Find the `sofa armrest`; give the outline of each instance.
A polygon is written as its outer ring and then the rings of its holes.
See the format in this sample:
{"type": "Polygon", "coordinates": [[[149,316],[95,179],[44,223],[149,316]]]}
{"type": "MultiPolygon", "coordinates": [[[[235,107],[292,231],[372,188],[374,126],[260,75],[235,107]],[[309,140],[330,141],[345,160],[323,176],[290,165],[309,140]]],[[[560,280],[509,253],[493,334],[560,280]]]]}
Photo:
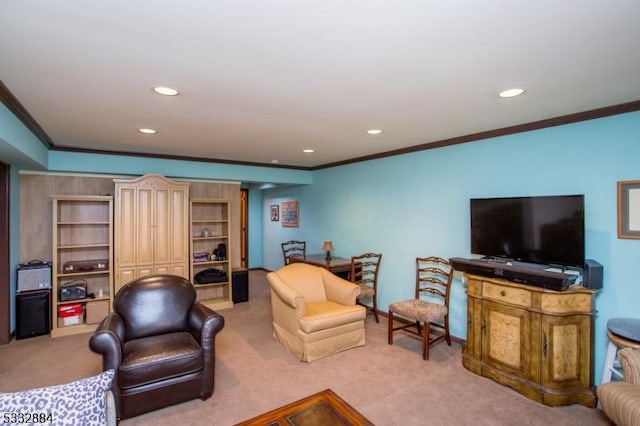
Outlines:
{"type": "Polygon", "coordinates": [[[111,369],[115,370],[116,374],[121,363],[125,339],[125,329],[122,317],[113,311],[99,324],[96,330],[90,339],[89,344],[91,351],[103,355],[103,371],[111,369]]]}
{"type": "Polygon", "coordinates": [[[191,331],[192,334],[202,347],[211,347],[214,343],[217,333],[223,329],[225,323],[223,317],[208,307],[201,303],[195,303],[191,309],[189,318],[191,331]]]}
{"type": "Polygon", "coordinates": [[[202,376],[203,377],[200,398],[205,399],[212,395],[214,386],[215,356],[215,340],[218,332],[222,330],[225,324],[224,317],[201,303],[195,303],[190,311],[189,320],[192,335],[200,345],[202,349],[204,358],[204,370],[202,376]]]}
{"type": "Polygon", "coordinates": [[[345,305],[355,305],[357,297],[360,294],[360,290],[359,286],[337,276],[327,270],[323,269],[321,271],[325,288],[325,292],[328,300],[345,305]]]}
{"type": "Polygon", "coordinates": [[[624,380],[629,383],[636,386],[640,386],[640,349],[626,348],[618,351],[618,357],[623,368],[624,380]]]}
{"type": "Polygon", "coordinates": [[[304,308],[305,302],[304,297],[284,283],[277,274],[272,272],[267,275],[271,288],[280,299],[287,305],[292,308],[297,310],[302,309],[299,313],[299,317],[304,316],[304,308]]]}

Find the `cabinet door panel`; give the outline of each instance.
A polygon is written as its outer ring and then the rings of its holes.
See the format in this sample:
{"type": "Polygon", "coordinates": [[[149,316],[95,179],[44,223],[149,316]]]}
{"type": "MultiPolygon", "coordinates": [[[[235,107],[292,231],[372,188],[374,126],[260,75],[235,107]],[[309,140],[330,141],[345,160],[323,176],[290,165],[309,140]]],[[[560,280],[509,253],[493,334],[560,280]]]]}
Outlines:
{"type": "Polygon", "coordinates": [[[570,387],[581,388],[589,388],[591,381],[590,351],[591,327],[591,317],[587,315],[576,315],[572,316],[545,316],[542,320],[542,384],[550,388],[565,389],[570,387]]]}
{"type": "Polygon", "coordinates": [[[155,226],[155,263],[166,263],[170,262],[170,245],[171,235],[174,230],[171,228],[170,215],[170,210],[169,189],[156,189],[155,194],[155,226]]]}
{"type": "Polygon", "coordinates": [[[171,190],[171,229],[172,229],[170,245],[171,245],[171,262],[187,262],[189,257],[188,250],[189,250],[188,237],[189,222],[188,207],[188,196],[185,190],[181,189],[171,190]]]}
{"type": "Polygon", "coordinates": [[[128,282],[136,278],[135,269],[129,268],[124,268],[122,269],[118,269],[116,277],[116,292],[123,286],[128,282]]]}
{"type": "Polygon", "coordinates": [[[188,269],[186,265],[187,264],[174,264],[170,265],[170,271],[169,273],[183,277],[187,279],[189,279],[188,269]]]}
{"type": "Polygon", "coordinates": [[[130,266],[135,265],[136,260],[135,251],[135,240],[136,218],[135,214],[136,196],[136,192],[135,188],[125,188],[120,189],[117,200],[115,223],[116,223],[117,234],[116,241],[117,245],[115,253],[116,257],[116,263],[120,266],[130,266]]]}
{"type": "Polygon", "coordinates": [[[529,369],[530,337],[530,313],[526,310],[484,300],[483,309],[483,332],[484,338],[482,348],[483,360],[488,364],[503,371],[507,371],[527,377],[529,369]]]}
{"type": "Polygon", "coordinates": [[[137,268],[136,274],[136,278],[139,278],[145,276],[152,275],[154,271],[155,270],[151,267],[140,267],[142,268],[137,268]]]}
{"type": "Polygon", "coordinates": [[[164,264],[162,265],[155,265],[153,270],[155,274],[170,274],[170,269],[169,265],[164,264]]]}
{"type": "Polygon", "coordinates": [[[136,242],[137,246],[137,259],[136,264],[152,264],[154,257],[154,220],[153,197],[153,189],[147,188],[139,188],[137,196],[137,222],[134,235],[138,236],[136,242]]]}

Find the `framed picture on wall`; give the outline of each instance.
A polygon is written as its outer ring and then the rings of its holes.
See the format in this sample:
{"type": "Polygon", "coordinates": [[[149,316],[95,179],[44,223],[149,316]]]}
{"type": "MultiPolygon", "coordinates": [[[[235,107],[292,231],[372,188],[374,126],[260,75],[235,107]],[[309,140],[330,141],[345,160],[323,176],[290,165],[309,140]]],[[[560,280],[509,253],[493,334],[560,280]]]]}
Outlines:
{"type": "Polygon", "coordinates": [[[298,227],[299,223],[299,218],[298,201],[285,201],[281,203],[282,221],[282,227],[298,227]]]}
{"type": "Polygon", "coordinates": [[[271,221],[279,221],[279,206],[277,205],[271,205],[270,208],[270,213],[271,221]]]}
{"type": "Polygon", "coordinates": [[[640,181],[622,181],[618,183],[618,238],[640,239],[640,181]]]}

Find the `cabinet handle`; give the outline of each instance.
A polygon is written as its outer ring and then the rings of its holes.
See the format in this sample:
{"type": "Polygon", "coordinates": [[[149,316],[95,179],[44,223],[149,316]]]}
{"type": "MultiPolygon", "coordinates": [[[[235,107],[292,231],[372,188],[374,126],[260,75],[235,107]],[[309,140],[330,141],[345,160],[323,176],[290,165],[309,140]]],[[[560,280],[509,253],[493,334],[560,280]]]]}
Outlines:
{"type": "Polygon", "coordinates": [[[506,291],[502,290],[500,293],[500,294],[502,297],[506,296],[506,291]]]}
{"type": "Polygon", "coordinates": [[[483,335],[486,335],[486,322],[483,318],[481,325],[481,328],[483,335]]]}
{"type": "Polygon", "coordinates": [[[543,334],[543,355],[546,359],[547,356],[548,342],[546,334],[543,334]]]}

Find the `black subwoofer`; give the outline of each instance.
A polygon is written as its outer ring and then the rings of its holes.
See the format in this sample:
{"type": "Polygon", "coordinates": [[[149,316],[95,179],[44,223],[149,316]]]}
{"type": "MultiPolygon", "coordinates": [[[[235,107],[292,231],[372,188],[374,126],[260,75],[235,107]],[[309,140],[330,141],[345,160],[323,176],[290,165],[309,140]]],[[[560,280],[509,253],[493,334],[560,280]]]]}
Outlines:
{"type": "Polygon", "coordinates": [[[50,332],[51,311],[51,303],[50,290],[44,290],[42,291],[33,291],[18,293],[16,296],[16,339],[22,339],[47,334],[50,332]]]}
{"type": "Polygon", "coordinates": [[[244,268],[234,268],[232,274],[232,297],[233,303],[247,302],[249,298],[248,277],[248,270],[244,268]]]}

